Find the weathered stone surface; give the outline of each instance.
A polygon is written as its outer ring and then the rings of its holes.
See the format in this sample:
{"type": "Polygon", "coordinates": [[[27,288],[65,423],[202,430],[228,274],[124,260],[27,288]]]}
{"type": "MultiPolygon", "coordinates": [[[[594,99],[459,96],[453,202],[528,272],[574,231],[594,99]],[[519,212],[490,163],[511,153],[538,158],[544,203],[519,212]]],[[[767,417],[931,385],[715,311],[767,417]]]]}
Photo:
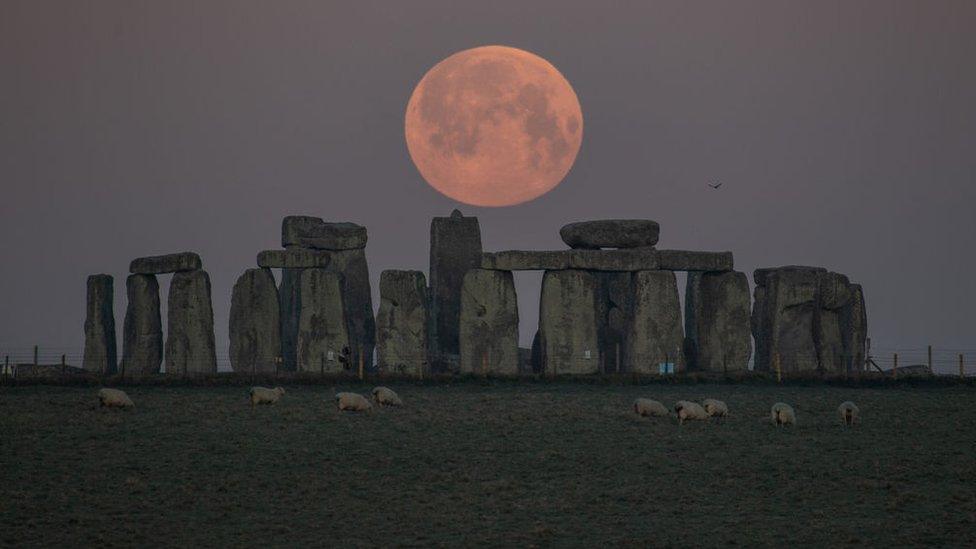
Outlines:
{"type": "Polygon", "coordinates": [[[565,243],[573,249],[629,248],[651,247],[658,243],[660,228],[657,222],[649,220],[635,220],[609,219],[571,223],[564,226],[560,229],[560,236],[565,243]]]}
{"type": "Polygon", "coordinates": [[[282,272],[282,276],[279,288],[279,301],[282,365],[282,371],[297,371],[297,342],[301,309],[301,277],[302,269],[294,269],[284,268],[282,272]]]}
{"type": "Polygon", "coordinates": [[[657,250],[645,248],[628,250],[569,250],[547,251],[506,251],[486,253],[482,255],[481,268],[501,270],[566,270],[570,269],[608,271],[678,270],[683,271],[728,271],[732,269],[733,259],[731,252],[699,252],[675,250],[657,250]]]}
{"type": "Polygon", "coordinates": [[[237,372],[264,373],[276,372],[276,361],[281,354],[280,315],[278,290],[270,269],[247,269],[239,278],[233,288],[229,320],[230,358],[232,368],[237,372]]]}
{"type": "Polygon", "coordinates": [[[517,375],[519,359],[518,350],[518,318],[517,301],[512,272],[492,270],[472,269],[465,274],[462,285],[459,332],[460,366],[461,373],[473,374],[517,375]]]}
{"type": "Polygon", "coordinates": [[[601,371],[605,373],[619,373],[627,370],[625,338],[629,329],[631,312],[633,301],[632,272],[594,272],[598,285],[597,306],[598,338],[600,342],[600,354],[602,362],[601,371]]]}
{"type": "Polygon", "coordinates": [[[759,269],[754,274],[756,285],[752,324],[753,334],[756,341],[756,370],[770,370],[774,368],[774,360],[778,353],[783,372],[812,371],[839,373],[847,371],[854,360],[863,360],[863,334],[858,327],[866,328],[862,299],[859,312],[853,303],[859,289],[855,290],[845,276],[814,267],[789,266],[771,269],[759,269]]]}
{"type": "Polygon", "coordinates": [[[346,320],[344,312],[342,283],[340,274],[324,269],[304,269],[300,275],[300,315],[296,351],[298,371],[311,372],[336,373],[354,369],[346,320]]]}
{"type": "Polygon", "coordinates": [[[367,232],[365,227],[354,223],[346,222],[326,222],[320,218],[307,216],[288,216],[283,219],[282,226],[282,246],[287,248],[292,246],[335,251],[359,249],[366,247],[367,242],[367,232]]]}
{"type": "Polygon", "coordinates": [[[130,264],[130,273],[135,274],[160,274],[191,271],[202,269],[202,261],[199,255],[193,252],[182,252],[178,253],[156,256],[141,257],[133,260],[130,264]]]}
{"type": "Polygon", "coordinates": [[[742,371],[747,369],[752,352],[752,341],[750,327],[751,300],[747,276],[742,272],[707,273],[689,273],[686,288],[685,309],[686,357],[689,370],[715,372],[742,371]]]}
{"type": "Polygon", "coordinates": [[[543,351],[541,345],[541,339],[539,330],[537,330],[534,335],[531,350],[531,361],[532,373],[538,374],[543,372],[543,351]]]}
{"type": "Polygon", "coordinates": [[[430,246],[430,272],[432,335],[435,371],[446,371],[451,360],[443,355],[459,355],[459,317],[463,277],[468,270],[478,268],[482,261],[482,249],[480,227],[477,217],[464,217],[455,209],[450,217],[434,217],[431,223],[430,246]]]}
{"type": "Polygon", "coordinates": [[[579,270],[546,271],[543,278],[540,306],[540,345],[544,372],[548,375],[577,374],[591,374],[599,372],[601,363],[599,352],[597,305],[598,283],[596,277],[591,273],[579,270]]]}
{"type": "Polygon", "coordinates": [[[376,341],[377,366],[379,371],[418,376],[430,374],[430,363],[428,353],[429,336],[428,331],[429,318],[426,279],[421,271],[386,270],[381,273],[380,282],[380,303],[376,321],[376,341]]]}
{"type": "Polygon", "coordinates": [[[841,331],[843,340],[844,354],[847,361],[844,365],[844,370],[851,373],[864,370],[866,356],[867,318],[863,290],[860,284],[852,284],[850,288],[851,298],[848,304],[843,310],[841,316],[841,331]]]}
{"type": "Polygon", "coordinates": [[[683,338],[680,306],[676,276],[672,271],[639,271],[632,274],[633,300],[629,324],[625,337],[626,350],[625,354],[627,371],[643,373],[659,373],[661,363],[669,363],[673,365],[673,371],[680,371],[684,369],[684,362],[682,352],[683,338]]]}
{"type": "Polygon", "coordinates": [[[127,305],[123,328],[123,349],[122,368],[124,376],[134,378],[159,373],[163,357],[163,343],[159,286],[155,275],[132,274],[127,279],[127,305]]]}
{"type": "Polygon", "coordinates": [[[166,371],[167,375],[214,375],[217,369],[210,279],[208,273],[201,270],[175,273],[171,281],[168,299],[168,330],[165,348],[166,371]]]}
{"type": "Polygon", "coordinates": [[[327,251],[297,248],[283,250],[268,250],[260,252],[257,257],[257,265],[262,268],[281,268],[286,269],[309,268],[324,268],[329,266],[333,256],[327,251]]]}
{"type": "Polygon", "coordinates": [[[112,276],[104,274],[89,276],[87,280],[87,310],[84,328],[85,334],[85,345],[83,361],[83,368],[88,371],[104,374],[114,374],[117,368],[117,350],[114,314],[114,280],[112,276]]]}

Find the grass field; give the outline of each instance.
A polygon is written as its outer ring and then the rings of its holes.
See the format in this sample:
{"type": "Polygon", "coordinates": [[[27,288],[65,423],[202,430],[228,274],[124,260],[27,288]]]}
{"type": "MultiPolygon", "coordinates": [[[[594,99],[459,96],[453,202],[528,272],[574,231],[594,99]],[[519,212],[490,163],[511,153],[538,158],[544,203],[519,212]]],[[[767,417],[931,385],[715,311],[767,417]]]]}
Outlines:
{"type": "MultiPolygon", "coordinates": [[[[595,385],[564,383],[467,382],[435,386],[394,385],[408,406],[367,415],[337,413],[328,387],[290,386],[279,405],[250,408],[242,387],[129,387],[138,408],[131,411],[93,410],[95,388],[45,387],[0,387],[0,544],[23,546],[221,545],[332,546],[514,545],[518,546],[683,545],[976,545],[976,409],[972,387],[843,388],[826,386],[712,385],[595,385]],[[677,425],[675,419],[638,419],[629,408],[638,395],[671,402],[712,397],[727,400],[734,415],[725,421],[677,425]],[[777,428],[764,421],[771,403],[781,400],[795,405],[799,424],[794,428],[777,428]],[[841,427],[834,410],[848,398],[860,404],[864,422],[852,430],[841,427]]],[[[339,387],[367,392],[368,386],[339,387]]]]}

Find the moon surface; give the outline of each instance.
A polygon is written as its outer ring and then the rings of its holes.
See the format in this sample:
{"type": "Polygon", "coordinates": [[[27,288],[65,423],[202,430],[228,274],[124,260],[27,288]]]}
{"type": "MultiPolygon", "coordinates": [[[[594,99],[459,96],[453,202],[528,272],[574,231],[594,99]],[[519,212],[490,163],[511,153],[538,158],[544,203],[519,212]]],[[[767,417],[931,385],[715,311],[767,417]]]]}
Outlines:
{"type": "Polygon", "coordinates": [[[550,191],[560,183],[572,167],[582,141],[583,121],[580,105],[574,90],[560,72],[545,59],[524,50],[502,46],[483,46],[455,53],[430,69],[417,85],[408,103],[405,120],[405,136],[411,158],[426,181],[439,192],[459,202],[479,206],[509,206],[532,200],[550,191]]]}

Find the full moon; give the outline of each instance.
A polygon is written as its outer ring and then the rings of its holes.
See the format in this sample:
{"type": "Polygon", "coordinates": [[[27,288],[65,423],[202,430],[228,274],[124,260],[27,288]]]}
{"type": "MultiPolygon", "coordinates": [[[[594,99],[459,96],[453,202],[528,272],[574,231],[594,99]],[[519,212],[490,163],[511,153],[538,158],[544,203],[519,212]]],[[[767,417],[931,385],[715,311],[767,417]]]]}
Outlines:
{"type": "Polygon", "coordinates": [[[571,85],[555,67],[543,58],[523,50],[505,46],[483,46],[455,53],[432,67],[418,83],[408,103],[405,120],[405,136],[411,158],[424,179],[439,192],[459,202],[479,206],[509,206],[532,200],[550,191],[560,183],[572,167],[582,141],[583,119],[578,99],[571,85]]]}

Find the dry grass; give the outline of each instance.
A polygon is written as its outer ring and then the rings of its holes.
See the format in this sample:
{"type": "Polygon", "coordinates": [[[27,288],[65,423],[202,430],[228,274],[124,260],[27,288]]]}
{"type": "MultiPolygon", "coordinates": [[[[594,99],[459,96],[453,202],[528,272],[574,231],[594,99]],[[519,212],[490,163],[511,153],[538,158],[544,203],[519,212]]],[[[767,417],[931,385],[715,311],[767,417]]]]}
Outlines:
{"type": "MultiPolygon", "coordinates": [[[[277,406],[250,408],[242,387],[128,387],[137,408],[129,412],[93,409],[94,387],[0,387],[0,544],[57,546],[231,545],[597,545],[750,545],[924,544],[973,546],[976,542],[976,408],[971,387],[842,388],[825,386],[685,385],[632,386],[468,381],[451,385],[395,385],[408,406],[367,415],[336,413],[329,388],[294,385],[277,406]],[[640,395],[670,403],[679,399],[724,398],[733,412],[728,420],[677,426],[675,420],[636,418],[629,406],[640,395]],[[771,403],[781,400],[793,404],[799,418],[796,428],[776,428],[764,421],[771,403]],[[848,398],[861,406],[863,423],[852,430],[841,427],[835,407],[848,398]]],[[[339,388],[366,392],[368,387],[348,384],[339,388]]]]}

